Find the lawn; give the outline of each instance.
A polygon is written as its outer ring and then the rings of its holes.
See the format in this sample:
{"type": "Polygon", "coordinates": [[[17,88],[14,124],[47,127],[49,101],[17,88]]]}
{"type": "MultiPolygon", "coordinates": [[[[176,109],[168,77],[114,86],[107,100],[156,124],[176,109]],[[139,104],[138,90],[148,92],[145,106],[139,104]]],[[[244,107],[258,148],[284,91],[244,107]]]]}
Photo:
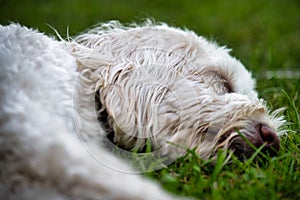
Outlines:
{"type": "Polygon", "coordinates": [[[232,55],[240,59],[245,66],[252,72],[257,81],[257,89],[260,96],[268,101],[268,106],[274,109],[282,107],[286,108],[284,114],[288,122],[286,127],[289,131],[287,136],[282,137],[281,150],[277,157],[266,159],[262,164],[250,160],[244,163],[234,159],[231,164],[223,165],[224,155],[220,152],[216,165],[212,165],[211,161],[203,161],[192,151],[187,155],[166,168],[144,175],[159,181],[165,189],[182,196],[191,196],[201,199],[293,199],[300,199],[300,127],[299,112],[300,102],[299,97],[300,81],[300,3],[296,0],[255,0],[249,1],[243,0],[189,1],[173,0],[175,1],[143,0],[120,1],[112,0],[88,0],[84,1],[74,0],[59,1],[27,0],[0,0],[0,23],[18,22],[27,26],[34,27],[50,35],[54,35],[53,31],[47,24],[55,28],[63,37],[67,37],[68,29],[70,35],[75,35],[95,24],[109,20],[116,19],[124,23],[141,22],[145,18],[150,17],[158,21],[163,21],[174,26],[191,29],[197,33],[228,47],[233,49],[232,55]]]}

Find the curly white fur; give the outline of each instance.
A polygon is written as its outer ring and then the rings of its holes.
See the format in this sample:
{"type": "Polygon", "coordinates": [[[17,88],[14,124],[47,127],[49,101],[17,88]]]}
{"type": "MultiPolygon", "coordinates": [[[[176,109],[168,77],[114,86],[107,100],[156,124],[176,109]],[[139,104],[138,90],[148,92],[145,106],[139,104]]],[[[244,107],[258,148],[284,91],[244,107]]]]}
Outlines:
{"type": "Polygon", "coordinates": [[[156,184],[130,172],[136,171],[103,147],[108,133],[103,122],[96,120],[106,112],[108,124],[113,131],[113,141],[126,148],[142,149],[149,138],[154,150],[161,150],[161,154],[176,157],[183,153],[181,148],[177,148],[175,144],[190,148],[195,148],[202,158],[214,157],[217,150],[221,148],[228,148],[238,134],[234,131],[220,143],[219,139],[231,130],[239,128],[242,133],[251,139],[251,129],[254,122],[264,123],[279,133],[278,128],[285,122],[275,114],[269,114],[263,101],[258,99],[254,87],[254,81],[240,62],[230,56],[227,49],[213,44],[189,31],[184,31],[169,27],[165,24],[157,25],[148,24],[126,28],[115,22],[111,22],[79,36],[70,42],[66,41],[57,41],[33,30],[14,24],[7,26],[0,26],[0,60],[1,64],[0,85],[0,199],[161,199],[175,199],[170,195],[165,193],[156,184]],[[99,93],[99,100],[95,102],[95,93],[99,93]],[[99,106],[100,111],[94,110],[99,106]],[[118,166],[117,170],[112,168],[118,166]]]}

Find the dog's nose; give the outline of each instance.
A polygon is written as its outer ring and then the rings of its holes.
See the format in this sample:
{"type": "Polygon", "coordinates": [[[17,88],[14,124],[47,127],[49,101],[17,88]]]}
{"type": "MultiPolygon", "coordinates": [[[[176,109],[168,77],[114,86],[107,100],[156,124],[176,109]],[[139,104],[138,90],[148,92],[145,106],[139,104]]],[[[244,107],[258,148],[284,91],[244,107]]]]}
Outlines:
{"type": "Polygon", "coordinates": [[[279,149],[280,144],[280,140],[275,131],[268,126],[266,125],[261,125],[260,128],[260,134],[262,139],[265,144],[266,142],[266,147],[271,149],[272,150],[278,151],[279,149]]]}

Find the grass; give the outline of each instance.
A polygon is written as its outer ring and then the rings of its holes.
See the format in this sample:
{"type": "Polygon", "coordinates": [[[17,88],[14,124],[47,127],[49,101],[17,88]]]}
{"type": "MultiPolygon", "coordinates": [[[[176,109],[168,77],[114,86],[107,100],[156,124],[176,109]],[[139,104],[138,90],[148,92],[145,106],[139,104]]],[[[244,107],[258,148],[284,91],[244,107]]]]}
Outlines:
{"type": "Polygon", "coordinates": [[[158,21],[164,21],[175,26],[186,27],[210,39],[218,41],[222,45],[226,44],[233,49],[232,55],[238,57],[257,78],[257,89],[261,97],[268,101],[268,106],[274,109],[282,107],[286,108],[284,113],[289,123],[287,127],[289,134],[282,138],[281,149],[277,157],[269,158],[263,163],[259,164],[251,160],[243,162],[234,159],[231,164],[223,165],[225,157],[224,153],[220,152],[216,164],[212,166],[212,161],[201,160],[192,150],[184,157],[167,167],[144,175],[159,181],[166,190],[184,196],[190,196],[201,199],[285,199],[300,199],[300,145],[299,94],[300,82],[299,75],[294,77],[267,78],[266,72],[271,70],[275,71],[282,70],[299,72],[300,62],[300,3],[296,0],[254,0],[250,1],[242,0],[233,0],[199,1],[195,0],[185,1],[177,0],[171,1],[147,0],[133,1],[119,0],[92,0],[86,1],[72,0],[60,1],[56,0],[52,1],[32,0],[23,1],[11,0],[0,0],[0,24],[6,24],[11,21],[18,22],[28,26],[37,28],[42,31],[54,35],[53,31],[48,27],[46,23],[56,28],[62,36],[66,36],[67,25],[70,30],[70,35],[74,35],[99,22],[116,19],[126,23],[134,21],[140,21],[146,17],[152,17],[158,21]]]}

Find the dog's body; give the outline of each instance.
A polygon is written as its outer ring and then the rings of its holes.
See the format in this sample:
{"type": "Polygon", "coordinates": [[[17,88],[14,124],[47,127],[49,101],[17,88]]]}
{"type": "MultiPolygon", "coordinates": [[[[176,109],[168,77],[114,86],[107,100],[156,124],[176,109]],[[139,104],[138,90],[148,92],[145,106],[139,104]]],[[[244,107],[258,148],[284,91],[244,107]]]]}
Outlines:
{"type": "Polygon", "coordinates": [[[177,145],[187,148],[196,148],[196,152],[204,159],[215,157],[218,149],[230,149],[240,157],[252,155],[253,151],[239,136],[237,129],[256,146],[266,145],[265,150],[278,149],[279,140],[275,133],[284,121],[268,113],[264,104],[258,99],[250,73],[235,59],[229,56],[226,49],[217,47],[191,32],[170,28],[165,25],[156,26],[148,25],[141,27],[125,28],[111,23],[102,26],[92,32],[79,36],[70,42],[59,42],[42,34],[14,24],[0,27],[0,59],[1,63],[0,86],[0,167],[1,171],[0,186],[0,199],[174,199],[170,195],[166,194],[155,184],[133,174],[125,173],[134,171],[118,158],[103,148],[109,134],[112,141],[125,149],[143,149],[148,138],[154,150],[163,155],[169,155],[173,158],[184,153],[177,145]]]}

